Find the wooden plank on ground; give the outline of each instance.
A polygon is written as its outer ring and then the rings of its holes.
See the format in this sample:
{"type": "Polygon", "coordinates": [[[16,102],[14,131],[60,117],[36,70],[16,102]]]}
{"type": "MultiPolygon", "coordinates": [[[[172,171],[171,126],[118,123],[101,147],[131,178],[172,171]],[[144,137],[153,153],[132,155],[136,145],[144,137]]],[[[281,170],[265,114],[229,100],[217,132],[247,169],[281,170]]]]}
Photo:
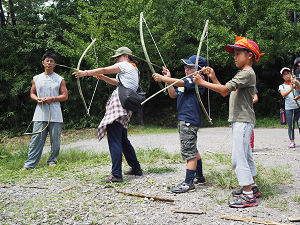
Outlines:
{"type": "Polygon", "coordinates": [[[144,198],[152,199],[160,201],[170,202],[174,202],[175,200],[172,199],[162,198],[156,196],[152,196],[141,194],[135,193],[131,193],[118,190],[115,190],[119,193],[121,193],[127,195],[139,197],[144,198]]]}
{"type": "Polygon", "coordinates": [[[273,221],[269,221],[256,219],[247,218],[234,216],[226,215],[222,215],[224,216],[219,216],[219,218],[224,219],[238,221],[242,221],[258,223],[262,224],[273,225],[289,225],[291,224],[286,224],[278,223],[273,221]]]}
{"type": "Polygon", "coordinates": [[[205,212],[203,211],[195,211],[185,210],[175,209],[170,210],[175,213],[179,213],[190,214],[205,214],[205,212]]]}
{"type": "Polygon", "coordinates": [[[27,185],[21,185],[21,187],[26,188],[30,188],[43,189],[48,189],[48,187],[37,186],[27,185]]]}
{"type": "Polygon", "coordinates": [[[300,217],[289,217],[288,220],[292,222],[300,222],[300,217]]]}

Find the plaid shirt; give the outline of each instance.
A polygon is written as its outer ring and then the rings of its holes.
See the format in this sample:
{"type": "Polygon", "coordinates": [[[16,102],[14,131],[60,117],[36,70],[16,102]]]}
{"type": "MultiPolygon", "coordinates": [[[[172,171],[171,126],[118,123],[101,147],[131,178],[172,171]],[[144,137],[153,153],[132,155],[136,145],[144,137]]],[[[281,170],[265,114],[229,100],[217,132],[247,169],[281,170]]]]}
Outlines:
{"type": "Polygon", "coordinates": [[[130,120],[132,113],[132,111],[128,111],[122,107],[121,102],[120,102],[117,89],[112,93],[112,95],[106,105],[106,111],[103,119],[98,127],[97,134],[98,132],[98,137],[99,141],[104,137],[106,132],[107,126],[108,124],[112,124],[115,120],[116,121],[122,124],[124,128],[128,129],[128,124],[130,120]]]}

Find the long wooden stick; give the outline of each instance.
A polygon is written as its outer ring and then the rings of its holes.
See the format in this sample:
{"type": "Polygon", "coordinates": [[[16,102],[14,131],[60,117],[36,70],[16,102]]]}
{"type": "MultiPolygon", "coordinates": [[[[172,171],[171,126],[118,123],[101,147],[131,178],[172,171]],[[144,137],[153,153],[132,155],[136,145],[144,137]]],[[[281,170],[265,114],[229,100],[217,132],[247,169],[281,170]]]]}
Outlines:
{"type": "MultiPolygon", "coordinates": [[[[256,155],[261,155],[276,156],[290,155],[293,156],[300,156],[300,154],[288,153],[281,154],[268,152],[254,152],[251,154],[256,155]]],[[[231,155],[231,153],[227,153],[215,152],[208,150],[205,151],[205,152],[213,154],[222,154],[231,155]]]]}
{"type": "Polygon", "coordinates": [[[238,221],[242,221],[258,223],[262,224],[273,225],[292,225],[290,224],[283,224],[272,221],[270,221],[254,219],[247,218],[234,216],[226,215],[222,215],[224,216],[219,216],[219,218],[224,219],[238,221]]]}
{"type": "Polygon", "coordinates": [[[141,194],[135,193],[131,193],[118,190],[115,190],[119,193],[121,193],[127,195],[139,197],[144,198],[154,199],[155,200],[169,202],[173,202],[176,200],[171,199],[156,197],[157,196],[152,196],[141,194]]]}
{"type": "Polygon", "coordinates": [[[205,214],[205,212],[203,211],[196,211],[182,210],[173,209],[172,211],[171,209],[172,212],[177,213],[192,214],[205,214]]]}
{"type": "Polygon", "coordinates": [[[300,217],[289,217],[288,220],[292,222],[300,222],[300,217]]]}
{"type": "Polygon", "coordinates": [[[74,188],[74,186],[70,186],[72,187],[68,187],[61,190],[62,191],[66,191],[70,190],[74,188]]]}
{"type": "Polygon", "coordinates": [[[74,71],[74,67],[64,66],[66,65],[58,64],[56,62],[56,66],[65,67],[63,68],[73,69],[74,71]]]}
{"type": "Polygon", "coordinates": [[[160,93],[168,89],[168,88],[173,86],[180,81],[185,79],[186,78],[194,75],[205,70],[202,69],[201,70],[194,72],[184,77],[179,79],[166,87],[155,93],[146,99],[140,104],[143,105],[148,101],[160,93]]]}
{"type": "Polygon", "coordinates": [[[256,155],[263,155],[278,156],[288,155],[295,156],[300,156],[300,154],[288,153],[280,154],[276,153],[262,152],[255,152],[251,154],[256,155]]]}
{"type": "Polygon", "coordinates": [[[27,185],[21,185],[21,187],[26,188],[30,188],[43,189],[48,189],[48,187],[35,186],[27,185]]]}

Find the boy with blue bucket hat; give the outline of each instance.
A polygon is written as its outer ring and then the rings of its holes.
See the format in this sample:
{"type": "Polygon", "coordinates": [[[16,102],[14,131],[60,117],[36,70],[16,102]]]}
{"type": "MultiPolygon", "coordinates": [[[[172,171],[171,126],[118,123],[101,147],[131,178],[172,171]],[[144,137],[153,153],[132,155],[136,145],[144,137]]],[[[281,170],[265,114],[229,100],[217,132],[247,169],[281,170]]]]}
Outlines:
{"type": "MultiPolygon", "coordinates": [[[[195,89],[195,84],[192,77],[188,77],[182,80],[171,77],[171,73],[166,67],[162,72],[164,76],[156,73],[152,75],[155,81],[160,82],[164,82],[170,84],[177,82],[174,86],[168,88],[168,91],[170,98],[177,98],[178,124],[178,129],[180,138],[181,150],[181,154],[184,160],[187,161],[186,168],[186,176],[184,181],[171,189],[172,193],[183,193],[195,190],[195,184],[200,183],[205,183],[205,177],[203,176],[202,165],[202,160],[197,148],[197,133],[200,126],[201,128],[201,111],[195,89]]],[[[188,59],[181,59],[181,61],[184,65],[185,73],[187,76],[195,71],[196,60],[197,56],[193,55],[188,59]]],[[[202,56],[199,57],[198,65],[200,69],[208,64],[202,56]]],[[[204,87],[199,86],[200,95],[204,93],[204,87]]]]}

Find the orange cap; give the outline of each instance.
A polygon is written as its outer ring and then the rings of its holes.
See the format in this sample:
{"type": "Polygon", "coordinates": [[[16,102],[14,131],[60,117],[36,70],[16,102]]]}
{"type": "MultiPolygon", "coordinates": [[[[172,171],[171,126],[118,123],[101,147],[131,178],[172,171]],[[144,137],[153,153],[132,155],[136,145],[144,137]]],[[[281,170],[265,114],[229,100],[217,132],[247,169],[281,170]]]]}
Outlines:
{"type": "Polygon", "coordinates": [[[225,48],[226,51],[232,53],[234,52],[234,49],[247,49],[253,53],[255,57],[255,61],[259,61],[260,56],[264,55],[264,53],[260,53],[258,45],[253,41],[244,37],[238,37],[236,34],[236,40],[234,45],[226,45],[225,48]]]}

